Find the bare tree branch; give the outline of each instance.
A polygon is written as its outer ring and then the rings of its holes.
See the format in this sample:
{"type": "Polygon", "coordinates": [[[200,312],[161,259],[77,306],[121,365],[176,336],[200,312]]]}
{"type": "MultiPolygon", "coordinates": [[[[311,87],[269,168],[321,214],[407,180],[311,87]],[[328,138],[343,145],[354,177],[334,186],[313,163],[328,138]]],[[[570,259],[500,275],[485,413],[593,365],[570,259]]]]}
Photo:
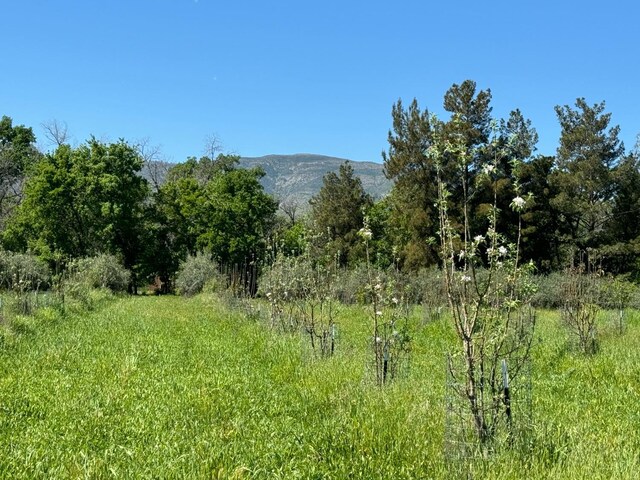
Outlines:
{"type": "Polygon", "coordinates": [[[44,131],[44,136],[49,142],[49,146],[54,146],[58,147],[68,143],[69,136],[68,131],[68,126],[66,122],[64,122],[54,119],[41,123],[41,127],[44,131]]]}

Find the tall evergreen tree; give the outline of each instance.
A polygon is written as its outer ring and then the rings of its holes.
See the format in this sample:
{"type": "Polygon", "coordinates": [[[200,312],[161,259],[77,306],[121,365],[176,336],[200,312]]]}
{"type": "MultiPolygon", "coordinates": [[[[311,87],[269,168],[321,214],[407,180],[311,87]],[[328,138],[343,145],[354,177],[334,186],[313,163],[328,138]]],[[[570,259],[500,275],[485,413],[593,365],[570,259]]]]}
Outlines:
{"type": "Polygon", "coordinates": [[[394,105],[392,111],[393,130],[388,133],[389,152],[382,152],[385,176],[395,183],[389,199],[389,217],[387,234],[398,249],[405,268],[415,268],[436,263],[438,258],[436,249],[424,240],[436,236],[438,221],[435,205],[437,198],[436,167],[428,152],[434,141],[434,121],[427,110],[421,111],[415,98],[406,110],[400,100],[394,105]]]}
{"type": "Polygon", "coordinates": [[[625,157],[614,170],[612,174],[615,190],[611,214],[606,225],[607,246],[603,248],[604,260],[607,269],[616,273],[624,273],[631,272],[640,280],[640,223],[638,219],[640,215],[640,152],[636,152],[625,157]]]}
{"type": "Polygon", "coordinates": [[[612,171],[624,153],[624,146],[618,137],[620,129],[618,126],[610,126],[611,113],[604,113],[605,103],[588,105],[584,98],[577,98],[575,105],[575,109],[567,105],[555,108],[561,128],[561,134],[556,159],[556,169],[552,179],[559,193],[552,199],[552,206],[559,211],[567,228],[567,232],[564,238],[568,250],[585,255],[589,250],[601,247],[605,236],[604,228],[613,206],[614,187],[612,171]]]}
{"type": "Polygon", "coordinates": [[[323,178],[323,185],[318,194],[311,199],[312,217],[315,229],[322,239],[326,255],[332,259],[336,258],[341,265],[345,265],[350,261],[357,260],[361,254],[361,242],[357,234],[363,225],[364,211],[371,206],[372,202],[370,197],[364,190],[361,179],[354,174],[353,168],[348,161],[340,166],[339,173],[329,172],[323,178]]]}

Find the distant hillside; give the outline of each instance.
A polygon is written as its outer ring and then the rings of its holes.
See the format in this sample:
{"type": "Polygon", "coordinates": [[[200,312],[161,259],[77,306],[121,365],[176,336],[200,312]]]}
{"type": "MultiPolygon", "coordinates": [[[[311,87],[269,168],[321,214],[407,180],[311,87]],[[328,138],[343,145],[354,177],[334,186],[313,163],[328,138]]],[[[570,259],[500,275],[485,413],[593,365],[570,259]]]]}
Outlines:
{"type": "MultiPolygon", "coordinates": [[[[260,166],[264,169],[266,174],[262,181],[266,191],[282,200],[292,201],[296,202],[301,210],[305,210],[308,206],[309,199],[317,193],[322,186],[322,178],[329,172],[337,172],[346,159],[310,154],[297,154],[293,155],[270,155],[259,157],[245,157],[240,159],[240,166],[246,168],[260,166]]],[[[355,173],[362,181],[364,189],[377,200],[387,194],[391,188],[391,182],[384,177],[382,164],[371,162],[350,161],[355,173]]]]}
{"type": "MultiPolygon", "coordinates": [[[[304,211],[309,208],[308,200],[322,188],[322,178],[329,172],[337,172],[346,159],[310,154],[296,154],[294,155],[270,155],[259,157],[243,157],[240,161],[240,167],[245,168],[261,166],[267,175],[261,180],[266,192],[275,196],[282,201],[294,202],[298,205],[299,211],[304,211]]],[[[382,198],[391,190],[391,182],[384,177],[382,164],[371,162],[350,161],[355,173],[362,181],[365,191],[377,199],[382,198]]],[[[163,162],[150,162],[144,166],[142,175],[149,180],[152,186],[163,184],[167,170],[174,164],[163,162]]]]}

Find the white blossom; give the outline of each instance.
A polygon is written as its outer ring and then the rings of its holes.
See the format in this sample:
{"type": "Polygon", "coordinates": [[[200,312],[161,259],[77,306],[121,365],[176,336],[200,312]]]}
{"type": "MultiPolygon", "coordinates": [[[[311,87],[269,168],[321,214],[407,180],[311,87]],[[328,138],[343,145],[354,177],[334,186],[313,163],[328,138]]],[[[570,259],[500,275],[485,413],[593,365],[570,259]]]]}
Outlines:
{"type": "Polygon", "coordinates": [[[477,243],[479,243],[483,241],[484,240],[484,236],[480,235],[478,235],[474,237],[474,241],[477,243]]]}
{"type": "Polygon", "coordinates": [[[522,209],[525,205],[526,201],[521,196],[517,196],[512,200],[511,207],[518,210],[522,209]]]}
{"type": "Polygon", "coordinates": [[[495,169],[495,165],[488,164],[490,165],[485,165],[483,168],[483,172],[488,175],[492,173],[495,169]]]}
{"type": "Polygon", "coordinates": [[[360,236],[367,240],[371,240],[373,235],[371,230],[365,227],[363,227],[358,232],[360,236]]]}
{"type": "Polygon", "coordinates": [[[382,316],[383,314],[383,312],[381,311],[376,311],[376,316],[382,316]]]}
{"type": "Polygon", "coordinates": [[[498,251],[501,256],[505,256],[507,253],[507,248],[504,246],[500,246],[498,249],[498,251]]]}
{"type": "Polygon", "coordinates": [[[461,282],[467,283],[471,281],[471,277],[467,275],[463,275],[461,279],[463,281],[461,282]]]}

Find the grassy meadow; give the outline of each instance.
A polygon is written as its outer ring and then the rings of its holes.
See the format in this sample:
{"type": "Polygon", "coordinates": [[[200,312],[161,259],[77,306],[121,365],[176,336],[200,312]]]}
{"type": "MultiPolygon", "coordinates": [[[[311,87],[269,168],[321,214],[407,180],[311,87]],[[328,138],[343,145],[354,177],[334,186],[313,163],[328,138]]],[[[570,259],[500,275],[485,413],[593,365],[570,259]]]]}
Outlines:
{"type": "MultiPolygon", "coordinates": [[[[382,389],[368,379],[370,318],[364,307],[341,307],[338,315],[339,335],[336,355],[322,360],[310,358],[300,335],[277,333],[213,296],[202,295],[191,299],[170,296],[121,298],[104,303],[92,311],[61,316],[52,309],[41,309],[33,319],[18,319],[0,347],[0,478],[353,478],[374,479],[456,478],[459,474],[444,454],[445,410],[445,352],[454,346],[454,336],[446,319],[422,325],[418,310],[412,324],[413,347],[411,367],[406,377],[382,389]]],[[[573,351],[556,312],[539,312],[533,355],[532,376],[533,427],[522,447],[500,451],[469,466],[470,478],[633,479],[640,471],[640,315],[630,314],[626,332],[620,335],[601,319],[601,351],[589,358],[573,351]]]]}

